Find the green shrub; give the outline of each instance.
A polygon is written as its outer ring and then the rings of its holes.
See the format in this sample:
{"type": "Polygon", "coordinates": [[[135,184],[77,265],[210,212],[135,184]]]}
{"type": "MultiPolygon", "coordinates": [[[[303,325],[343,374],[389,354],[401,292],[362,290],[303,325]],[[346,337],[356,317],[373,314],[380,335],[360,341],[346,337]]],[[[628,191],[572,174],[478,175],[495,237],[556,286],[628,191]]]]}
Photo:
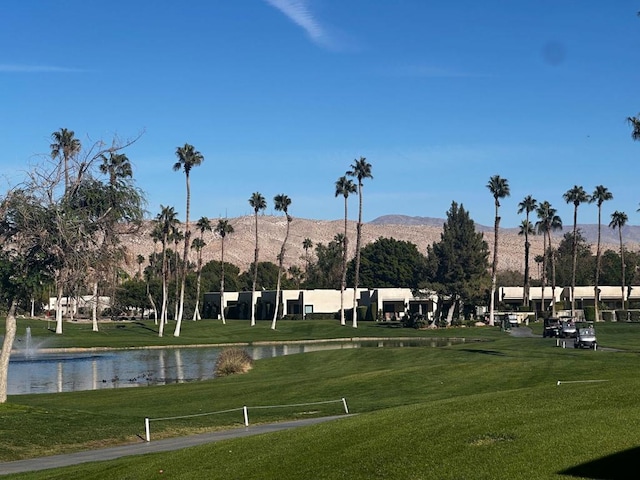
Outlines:
{"type": "Polygon", "coordinates": [[[364,306],[358,306],[357,309],[357,317],[358,321],[363,321],[367,319],[367,313],[368,307],[364,306]]]}
{"type": "Polygon", "coordinates": [[[630,315],[630,321],[633,322],[640,322],[640,311],[636,310],[632,310],[634,311],[629,311],[630,315]]]}
{"type": "MultiPolygon", "coordinates": [[[[304,316],[306,320],[332,320],[340,318],[339,312],[335,313],[308,313],[304,316]]],[[[349,311],[345,309],[345,317],[350,319],[349,311]]]]}
{"type": "Polygon", "coordinates": [[[215,364],[215,375],[221,377],[239,373],[245,373],[252,368],[253,363],[253,359],[249,353],[246,350],[238,348],[228,348],[221,352],[215,364]]]}
{"type": "Polygon", "coordinates": [[[619,322],[625,322],[627,319],[627,311],[622,309],[616,309],[615,312],[615,320],[619,322]]]}
{"type": "Polygon", "coordinates": [[[588,321],[595,321],[595,307],[593,306],[585,306],[583,310],[584,310],[585,320],[588,321]]]}
{"type": "Polygon", "coordinates": [[[602,319],[603,321],[607,321],[610,322],[614,320],[613,317],[613,313],[615,312],[609,311],[602,311],[601,313],[602,319]]]}

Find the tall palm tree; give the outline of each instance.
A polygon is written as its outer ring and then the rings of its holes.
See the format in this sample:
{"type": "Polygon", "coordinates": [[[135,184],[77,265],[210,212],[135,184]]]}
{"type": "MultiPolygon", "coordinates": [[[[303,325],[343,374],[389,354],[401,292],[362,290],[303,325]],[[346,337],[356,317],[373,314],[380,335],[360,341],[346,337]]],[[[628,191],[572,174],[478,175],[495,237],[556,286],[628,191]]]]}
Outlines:
{"type": "Polygon", "coordinates": [[[162,297],[161,316],[159,324],[159,336],[163,337],[164,325],[167,320],[167,305],[168,293],[167,289],[168,279],[168,270],[166,249],[171,234],[178,222],[177,215],[173,207],[166,207],[161,205],[161,212],[157,215],[155,220],[156,226],[154,230],[154,234],[159,235],[162,247],[162,297]]]}
{"type": "Polygon", "coordinates": [[[602,204],[606,201],[613,199],[613,195],[607,188],[602,185],[597,185],[589,201],[591,203],[596,203],[598,208],[598,228],[597,243],[596,266],[594,286],[594,294],[595,320],[600,321],[599,304],[599,276],[601,268],[601,258],[602,254],[601,249],[601,212],[602,204]]]}
{"type": "Polygon", "coordinates": [[[292,218],[288,213],[288,209],[291,203],[291,199],[285,194],[279,194],[274,197],[274,210],[283,212],[286,216],[287,224],[285,237],[281,247],[280,253],[278,257],[279,263],[276,292],[274,314],[272,322],[271,329],[275,330],[278,313],[281,282],[282,272],[287,240],[288,240],[290,225],[292,218]]]}
{"type": "Polygon", "coordinates": [[[345,176],[341,176],[335,183],[335,197],[342,196],[344,197],[344,229],[342,257],[341,286],[340,315],[340,322],[343,327],[346,323],[344,308],[344,294],[346,287],[347,256],[348,254],[348,233],[347,229],[348,215],[348,198],[351,193],[357,194],[357,187],[354,182],[345,176]]]}
{"type": "Polygon", "coordinates": [[[184,307],[184,295],[188,262],[188,256],[190,241],[190,228],[189,224],[190,204],[190,172],[193,167],[201,165],[204,160],[204,156],[191,145],[186,143],[185,146],[176,148],[176,155],[179,159],[173,166],[174,171],[184,170],[186,181],[186,204],[185,227],[185,238],[183,256],[183,265],[181,281],[179,307],[177,321],[174,336],[178,337],[180,335],[181,325],[184,307]]]}
{"type": "MultiPolygon", "coordinates": [[[[221,307],[224,303],[223,301],[224,295],[224,282],[225,278],[224,261],[224,251],[225,239],[228,234],[232,234],[234,231],[234,229],[227,219],[220,219],[217,224],[215,229],[215,233],[219,235],[221,239],[221,268],[220,291],[221,307]]],[[[224,308],[221,308],[221,315],[222,323],[225,324],[226,322],[224,312],[224,308]]]]}
{"type": "Polygon", "coordinates": [[[79,139],[75,138],[75,132],[62,127],[59,131],[53,132],[51,136],[53,143],[50,144],[52,159],[56,159],[62,156],[65,182],[65,194],[67,193],[70,185],[69,170],[69,161],[79,153],[81,149],[81,143],[79,139]]]}
{"type": "Polygon", "coordinates": [[[486,185],[494,199],[495,210],[494,233],[494,244],[492,268],[492,282],[490,302],[490,308],[489,325],[494,326],[494,320],[495,298],[498,258],[498,239],[500,218],[499,214],[500,200],[510,195],[510,190],[508,180],[497,175],[492,175],[486,185]]]}
{"type": "Polygon", "coordinates": [[[552,246],[551,233],[562,229],[562,219],[556,214],[557,210],[547,201],[540,203],[536,211],[539,220],[536,224],[537,232],[543,234],[544,243],[543,259],[542,294],[542,312],[544,312],[544,293],[546,285],[545,281],[547,272],[547,256],[551,264],[551,275],[552,297],[551,301],[552,315],[555,316],[555,276],[555,254],[552,246]]]}
{"type": "Polygon", "coordinates": [[[252,288],[251,305],[251,326],[255,326],[256,321],[255,316],[255,294],[257,282],[259,253],[258,234],[258,213],[266,209],[267,205],[266,201],[262,194],[255,191],[249,199],[249,205],[254,209],[255,225],[255,249],[254,253],[253,276],[252,288]]]}
{"type": "Polygon", "coordinates": [[[371,173],[372,169],[371,164],[367,162],[365,157],[360,157],[351,164],[351,169],[346,172],[346,175],[357,179],[359,202],[359,209],[356,236],[355,263],[354,289],[353,304],[353,317],[352,324],[353,328],[357,328],[357,291],[359,284],[360,256],[361,252],[362,222],[363,188],[363,180],[367,178],[374,179],[371,173]]]}
{"type": "Polygon", "coordinates": [[[196,250],[198,258],[197,263],[196,299],[196,302],[194,310],[193,320],[200,320],[201,318],[199,310],[199,304],[201,287],[202,265],[202,251],[206,244],[204,240],[204,232],[208,231],[212,231],[212,226],[209,219],[203,216],[195,223],[200,233],[200,237],[196,239],[192,242],[192,247],[196,250]]]}
{"type": "Polygon", "coordinates": [[[626,224],[628,220],[626,213],[618,211],[611,214],[611,220],[609,224],[609,227],[615,230],[617,227],[619,234],[621,265],[621,292],[622,308],[626,313],[625,285],[625,272],[624,249],[622,234],[622,229],[626,224]]]}
{"type": "Polygon", "coordinates": [[[533,226],[529,220],[529,216],[537,207],[537,202],[531,195],[527,195],[519,204],[517,213],[520,214],[525,212],[526,218],[522,225],[519,233],[524,235],[525,239],[525,265],[524,280],[523,303],[525,307],[529,307],[530,274],[529,261],[530,244],[528,236],[535,233],[533,226]]]}
{"type": "Polygon", "coordinates": [[[637,118],[632,116],[627,118],[627,122],[632,126],[632,131],[631,135],[633,140],[636,141],[640,141],[640,113],[637,118]]]}
{"type": "MultiPolygon", "coordinates": [[[[103,240],[104,244],[114,245],[119,241],[115,226],[119,219],[126,215],[125,210],[120,199],[119,191],[121,187],[125,185],[127,180],[133,178],[133,171],[132,166],[128,158],[125,154],[111,151],[108,154],[104,153],[98,157],[103,161],[99,166],[99,171],[108,176],[109,180],[107,193],[108,197],[106,212],[104,214],[105,220],[105,224],[103,240]]],[[[112,270],[111,274],[114,279],[117,275],[118,264],[113,262],[107,262],[105,270],[112,270]]],[[[115,301],[116,295],[116,282],[113,282],[111,290],[111,297],[112,305],[115,301]]],[[[97,292],[97,276],[93,290],[97,292]]]]}
{"type": "Polygon", "coordinates": [[[575,282],[577,262],[577,214],[579,205],[590,201],[590,196],[585,191],[582,186],[574,185],[575,186],[563,194],[563,198],[568,204],[573,202],[574,208],[573,225],[572,256],[572,272],[571,295],[571,309],[572,317],[575,317],[575,282]]]}

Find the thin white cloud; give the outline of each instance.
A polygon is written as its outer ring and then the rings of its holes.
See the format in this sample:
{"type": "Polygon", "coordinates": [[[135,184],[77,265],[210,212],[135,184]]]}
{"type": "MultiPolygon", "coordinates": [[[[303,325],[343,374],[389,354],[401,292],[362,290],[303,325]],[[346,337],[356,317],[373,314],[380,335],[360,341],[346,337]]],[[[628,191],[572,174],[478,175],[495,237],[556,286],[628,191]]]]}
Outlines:
{"type": "Polygon", "coordinates": [[[70,72],[79,72],[83,70],[72,68],[70,68],[48,65],[32,65],[10,64],[0,64],[0,73],[50,73],[63,72],[61,73],[70,72]]]}
{"type": "Polygon", "coordinates": [[[286,16],[297,25],[302,28],[313,42],[322,47],[329,48],[336,48],[335,43],[327,31],[317,20],[311,11],[308,0],[265,0],[268,4],[282,12],[286,16]]]}

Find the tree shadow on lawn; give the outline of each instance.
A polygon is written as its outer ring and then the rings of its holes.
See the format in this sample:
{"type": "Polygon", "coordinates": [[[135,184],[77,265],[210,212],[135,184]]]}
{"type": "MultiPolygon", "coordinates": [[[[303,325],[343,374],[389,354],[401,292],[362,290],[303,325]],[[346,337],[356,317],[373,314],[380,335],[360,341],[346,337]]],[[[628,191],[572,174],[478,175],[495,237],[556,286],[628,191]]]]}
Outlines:
{"type": "Polygon", "coordinates": [[[612,454],[586,463],[581,464],[559,472],[558,473],[562,475],[592,479],[603,480],[622,480],[632,478],[637,474],[638,459],[640,455],[640,447],[635,447],[630,449],[612,454]],[[633,474],[634,470],[636,474],[633,474]]]}
{"type": "Polygon", "coordinates": [[[471,353],[476,353],[488,355],[501,356],[507,355],[503,352],[495,351],[496,350],[475,349],[460,349],[460,351],[463,351],[471,353]]]}

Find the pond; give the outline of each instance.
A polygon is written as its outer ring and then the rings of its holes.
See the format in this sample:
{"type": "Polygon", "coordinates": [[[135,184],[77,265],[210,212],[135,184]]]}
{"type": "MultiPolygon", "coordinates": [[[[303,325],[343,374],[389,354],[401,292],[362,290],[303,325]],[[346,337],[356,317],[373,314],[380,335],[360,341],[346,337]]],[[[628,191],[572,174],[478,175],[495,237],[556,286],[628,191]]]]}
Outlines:
{"type": "MultiPolygon", "coordinates": [[[[214,378],[214,368],[218,355],[224,349],[219,347],[199,347],[195,348],[152,348],[83,353],[44,353],[37,350],[19,351],[12,355],[9,366],[8,385],[8,395],[37,393],[51,393],[112,388],[122,388],[187,382],[214,378]]],[[[463,343],[466,339],[433,339],[344,341],[304,342],[243,346],[255,360],[286,355],[333,349],[385,347],[437,347],[463,343]]]]}

